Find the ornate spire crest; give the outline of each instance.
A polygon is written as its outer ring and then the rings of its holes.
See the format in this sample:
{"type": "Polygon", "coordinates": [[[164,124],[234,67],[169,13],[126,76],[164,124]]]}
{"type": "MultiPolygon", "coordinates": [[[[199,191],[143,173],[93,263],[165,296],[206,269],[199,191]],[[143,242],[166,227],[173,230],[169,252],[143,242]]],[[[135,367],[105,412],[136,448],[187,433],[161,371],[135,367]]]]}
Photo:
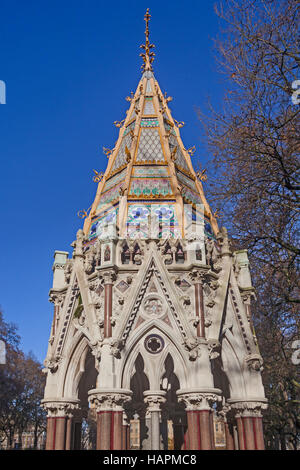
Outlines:
{"type": "Polygon", "coordinates": [[[145,44],[140,45],[140,47],[145,51],[139,55],[143,58],[142,70],[144,71],[148,70],[152,71],[152,62],[154,61],[155,53],[151,51],[155,46],[154,44],[150,44],[149,37],[149,21],[151,17],[149,13],[149,8],[148,8],[144,17],[145,23],[146,23],[145,38],[145,44]]]}

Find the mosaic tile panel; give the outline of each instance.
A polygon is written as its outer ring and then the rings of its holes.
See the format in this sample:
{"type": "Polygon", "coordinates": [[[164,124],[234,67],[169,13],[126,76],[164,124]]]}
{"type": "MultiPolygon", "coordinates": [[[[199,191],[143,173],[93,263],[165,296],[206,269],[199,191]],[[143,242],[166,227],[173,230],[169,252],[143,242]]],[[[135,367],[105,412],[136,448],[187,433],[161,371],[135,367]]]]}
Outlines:
{"type": "Polygon", "coordinates": [[[159,134],[157,129],[149,128],[142,128],[141,131],[138,150],[136,161],[139,162],[145,161],[152,162],[164,162],[164,157],[163,153],[159,134]]]}
{"type": "Polygon", "coordinates": [[[150,81],[148,78],[146,88],[146,94],[152,94],[152,90],[150,81]]]}
{"type": "Polygon", "coordinates": [[[121,183],[119,183],[115,186],[110,189],[101,195],[99,204],[97,208],[97,211],[100,207],[101,209],[101,205],[107,204],[112,202],[118,199],[120,194],[119,191],[122,185],[122,181],[121,183]]]}
{"type": "Polygon", "coordinates": [[[199,194],[192,191],[188,188],[186,187],[185,186],[182,194],[185,200],[193,204],[201,204],[202,202],[199,194]]]}
{"type": "Polygon", "coordinates": [[[172,134],[171,134],[169,139],[169,143],[170,151],[171,153],[173,151],[174,147],[177,147],[176,158],[175,164],[180,167],[189,172],[189,169],[185,158],[181,150],[178,142],[176,136],[175,136],[172,134]]]}
{"type": "Polygon", "coordinates": [[[106,191],[116,184],[117,184],[125,179],[127,169],[125,167],[125,169],[121,171],[121,172],[108,179],[103,189],[103,192],[106,191]]]}
{"type": "Polygon", "coordinates": [[[171,237],[180,238],[180,231],[178,227],[178,221],[176,216],[174,204],[133,204],[128,206],[127,227],[127,232],[129,237],[134,238],[146,238],[150,237],[159,238],[169,238],[171,237]]]}
{"type": "Polygon", "coordinates": [[[152,98],[148,98],[146,97],[145,99],[143,115],[152,115],[156,114],[155,112],[152,98]]]}
{"type": "Polygon", "coordinates": [[[131,182],[129,194],[132,195],[146,197],[157,196],[161,195],[163,196],[167,196],[172,194],[172,190],[169,178],[140,178],[138,179],[132,179],[131,182]]]}
{"type": "Polygon", "coordinates": [[[118,153],[116,157],[112,168],[112,172],[113,172],[125,165],[126,165],[126,156],[125,147],[127,146],[128,150],[130,148],[132,139],[129,133],[131,129],[134,129],[135,123],[133,122],[126,128],[118,153]]]}
{"type": "Polygon", "coordinates": [[[159,127],[159,123],[158,119],[154,118],[145,118],[141,120],[141,127],[159,127]]]}
{"type": "Polygon", "coordinates": [[[134,176],[139,177],[168,177],[169,175],[167,167],[161,166],[152,166],[154,167],[146,166],[136,166],[138,167],[134,167],[133,174],[134,176]]]}
{"type": "Polygon", "coordinates": [[[183,184],[186,186],[187,186],[193,191],[197,193],[197,189],[194,180],[193,180],[182,173],[178,171],[177,174],[177,176],[179,183],[183,184]]]}
{"type": "Polygon", "coordinates": [[[100,214],[98,218],[93,221],[89,232],[88,237],[90,240],[96,237],[101,237],[105,227],[107,227],[107,225],[115,224],[117,219],[118,207],[115,207],[111,209],[100,214]]]}

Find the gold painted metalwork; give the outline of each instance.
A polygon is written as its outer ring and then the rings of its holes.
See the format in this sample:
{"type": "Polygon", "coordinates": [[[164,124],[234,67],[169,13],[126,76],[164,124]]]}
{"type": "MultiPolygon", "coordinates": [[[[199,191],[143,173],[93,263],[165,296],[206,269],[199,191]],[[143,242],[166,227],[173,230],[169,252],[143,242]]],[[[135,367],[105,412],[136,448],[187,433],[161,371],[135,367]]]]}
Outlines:
{"type": "Polygon", "coordinates": [[[114,125],[118,128],[122,127],[123,123],[124,125],[125,120],[125,119],[121,121],[114,121],[114,125]]]}
{"type": "Polygon", "coordinates": [[[176,159],[177,146],[172,150],[171,155],[171,161],[175,161],[176,159]]]}
{"type": "Polygon", "coordinates": [[[131,160],[131,153],[127,146],[125,146],[126,160],[126,161],[128,164],[131,160]]]}
{"type": "Polygon", "coordinates": [[[93,181],[97,183],[101,181],[104,175],[102,172],[99,172],[94,169],[93,168],[93,172],[96,174],[93,176],[93,181]]]}
{"type": "Polygon", "coordinates": [[[218,209],[213,213],[213,217],[216,219],[219,219],[223,217],[223,213],[218,211],[220,210],[218,209]]]}
{"type": "Polygon", "coordinates": [[[110,157],[114,150],[113,148],[111,151],[111,149],[103,147],[103,152],[107,157],[108,158],[110,157]]]}
{"type": "Polygon", "coordinates": [[[129,97],[128,95],[125,99],[126,101],[131,102],[134,98],[134,94],[131,90],[131,93],[129,97]]]}
{"type": "Polygon", "coordinates": [[[86,210],[83,209],[78,211],[77,216],[82,219],[86,218],[88,215],[89,210],[91,209],[91,206],[86,210]]]}
{"type": "Polygon", "coordinates": [[[195,144],[194,146],[193,146],[188,149],[187,148],[187,152],[191,155],[190,156],[194,155],[194,154],[196,150],[195,144]]]}
{"type": "Polygon", "coordinates": [[[178,121],[174,119],[174,121],[178,128],[180,128],[184,126],[186,124],[182,121],[178,121]]]}
{"type": "Polygon", "coordinates": [[[201,181],[206,181],[208,177],[207,178],[206,169],[201,170],[203,171],[198,171],[197,174],[197,178],[201,181]]]}
{"type": "Polygon", "coordinates": [[[151,17],[149,13],[149,8],[148,8],[144,17],[145,23],[146,23],[145,38],[145,44],[140,45],[140,47],[145,51],[139,55],[143,58],[143,63],[141,69],[142,67],[143,72],[147,70],[153,70],[152,68],[152,64],[154,60],[155,54],[152,50],[155,47],[154,44],[150,44],[149,37],[149,21],[151,17]]]}
{"type": "Polygon", "coordinates": [[[169,96],[167,96],[167,92],[165,92],[164,95],[164,97],[167,103],[173,100],[173,97],[169,96]]]}

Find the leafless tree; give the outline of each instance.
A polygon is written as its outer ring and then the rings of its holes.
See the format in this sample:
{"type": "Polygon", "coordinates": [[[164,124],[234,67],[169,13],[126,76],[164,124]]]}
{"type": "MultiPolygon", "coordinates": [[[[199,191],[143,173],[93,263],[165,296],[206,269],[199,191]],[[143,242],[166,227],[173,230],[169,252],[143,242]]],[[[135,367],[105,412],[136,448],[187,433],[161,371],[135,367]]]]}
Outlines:
{"type": "Polygon", "coordinates": [[[294,80],[300,79],[299,66],[299,2],[295,0],[228,0],[219,4],[214,8],[224,27],[215,41],[218,68],[224,77],[226,90],[222,106],[218,109],[199,110],[199,116],[204,128],[211,160],[206,190],[209,201],[225,215],[221,223],[227,226],[233,237],[232,244],[237,247],[248,248],[258,300],[254,307],[254,319],[265,364],[264,380],[270,404],[266,420],[266,431],[270,439],[270,447],[274,447],[275,434],[283,448],[285,443],[294,448],[299,444],[300,431],[299,422],[299,388],[295,385],[299,380],[299,370],[291,361],[291,344],[296,339],[300,339],[299,290],[299,211],[300,167],[299,152],[300,106],[292,101],[294,80]]]}

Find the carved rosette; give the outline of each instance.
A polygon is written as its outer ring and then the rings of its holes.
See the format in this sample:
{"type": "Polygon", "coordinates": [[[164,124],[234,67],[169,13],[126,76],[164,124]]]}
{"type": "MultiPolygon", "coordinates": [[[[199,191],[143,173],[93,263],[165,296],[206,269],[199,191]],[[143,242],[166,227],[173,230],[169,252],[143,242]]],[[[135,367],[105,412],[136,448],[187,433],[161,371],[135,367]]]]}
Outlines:
{"type": "Polygon", "coordinates": [[[53,399],[47,400],[49,399],[44,399],[41,402],[41,407],[47,411],[47,417],[51,418],[58,417],[72,417],[80,408],[80,400],[74,399],[71,400],[67,399],[61,399],[57,401],[53,399]]]}
{"type": "Polygon", "coordinates": [[[113,389],[109,390],[99,389],[94,389],[89,392],[89,402],[92,407],[96,408],[96,412],[107,411],[123,411],[124,405],[131,401],[132,391],[123,389],[113,389]]]}
{"type": "Polygon", "coordinates": [[[262,411],[268,409],[267,399],[255,399],[246,401],[230,399],[228,402],[232,410],[236,411],[236,417],[262,417],[262,411]]]}
{"type": "Polygon", "coordinates": [[[179,390],[177,393],[178,401],[184,403],[186,407],[186,411],[205,410],[211,410],[213,404],[221,399],[219,395],[221,391],[217,389],[213,389],[210,391],[201,391],[187,392],[189,391],[184,392],[179,390]]]}

